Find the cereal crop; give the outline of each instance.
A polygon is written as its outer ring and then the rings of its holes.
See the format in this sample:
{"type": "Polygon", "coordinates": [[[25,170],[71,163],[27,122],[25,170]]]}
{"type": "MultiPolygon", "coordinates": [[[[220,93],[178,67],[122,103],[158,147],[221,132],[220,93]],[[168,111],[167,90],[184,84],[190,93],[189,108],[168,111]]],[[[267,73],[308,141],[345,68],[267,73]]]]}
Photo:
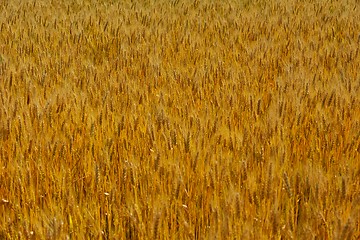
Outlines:
{"type": "Polygon", "coordinates": [[[216,1],[212,0],[72,0],[56,1],[34,0],[5,0],[0,2],[0,239],[360,239],[360,6],[358,0],[303,0],[239,0],[216,1]]]}

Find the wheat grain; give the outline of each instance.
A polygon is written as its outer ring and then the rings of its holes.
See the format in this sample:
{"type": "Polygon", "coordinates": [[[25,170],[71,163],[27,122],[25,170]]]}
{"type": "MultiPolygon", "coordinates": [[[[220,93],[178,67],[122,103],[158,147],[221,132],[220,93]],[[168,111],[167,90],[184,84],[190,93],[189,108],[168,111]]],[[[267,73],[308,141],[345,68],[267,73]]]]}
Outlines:
{"type": "Polygon", "coordinates": [[[0,238],[13,239],[56,238],[163,239],[242,238],[357,239],[359,235],[358,211],[354,204],[359,190],[359,112],[357,96],[360,88],[357,71],[360,65],[358,11],[355,1],[267,1],[223,2],[179,0],[168,2],[163,0],[131,1],[67,1],[15,1],[0,3],[0,178],[2,186],[0,190],[0,238]]]}

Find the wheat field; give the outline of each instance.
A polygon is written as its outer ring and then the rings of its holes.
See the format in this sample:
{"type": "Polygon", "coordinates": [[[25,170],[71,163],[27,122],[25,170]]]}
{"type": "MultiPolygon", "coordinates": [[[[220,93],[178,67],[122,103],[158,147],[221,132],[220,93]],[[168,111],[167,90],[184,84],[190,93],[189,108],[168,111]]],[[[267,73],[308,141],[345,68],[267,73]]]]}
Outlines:
{"type": "Polygon", "coordinates": [[[72,0],[56,1],[34,0],[0,1],[0,239],[360,239],[360,56],[360,1],[238,0],[217,1],[213,0],[123,0],[72,0]]]}

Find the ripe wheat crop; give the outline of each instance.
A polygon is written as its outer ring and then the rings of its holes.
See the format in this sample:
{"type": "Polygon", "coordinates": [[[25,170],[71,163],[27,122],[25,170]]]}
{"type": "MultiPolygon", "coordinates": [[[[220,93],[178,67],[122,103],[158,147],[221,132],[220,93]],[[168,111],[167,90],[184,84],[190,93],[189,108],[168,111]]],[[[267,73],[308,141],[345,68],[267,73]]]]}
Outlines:
{"type": "Polygon", "coordinates": [[[236,0],[221,1],[200,0],[124,0],[72,0],[56,1],[34,0],[0,1],[0,239],[360,239],[360,97],[360,7],[358,1],[236,0]]]}

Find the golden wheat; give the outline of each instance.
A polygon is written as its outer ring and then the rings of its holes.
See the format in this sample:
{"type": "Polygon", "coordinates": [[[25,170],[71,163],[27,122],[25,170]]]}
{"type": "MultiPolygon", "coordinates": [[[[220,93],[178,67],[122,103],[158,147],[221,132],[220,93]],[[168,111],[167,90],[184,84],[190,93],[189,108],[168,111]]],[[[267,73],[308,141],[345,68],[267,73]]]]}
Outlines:
{"type": "Polygon", "coordinates": [[[360,78],[357,71],[360,67],[360,14],[357,1],[280,1],[226,1],[155,0],[137,1],[86,0],[72,1],[16,0],[0,2],[0,239],[294,239],[358,239],[360,235],[360,98],[360,78]]]}

